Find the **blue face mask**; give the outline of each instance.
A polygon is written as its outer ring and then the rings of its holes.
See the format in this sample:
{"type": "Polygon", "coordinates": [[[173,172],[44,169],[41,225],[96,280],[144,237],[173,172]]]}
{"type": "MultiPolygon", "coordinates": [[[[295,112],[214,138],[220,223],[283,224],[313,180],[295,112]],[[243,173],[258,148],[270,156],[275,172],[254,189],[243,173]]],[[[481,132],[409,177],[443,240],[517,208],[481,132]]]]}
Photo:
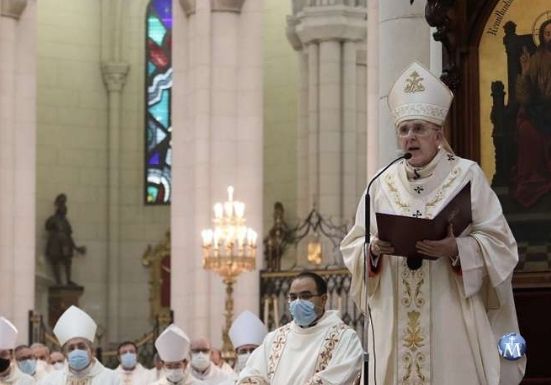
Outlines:
{"type": "Polygon", "coordinates": [[[79,371],[87,367],[90,363],[90,358],[87,351],[79,349],[75,349],[69,353],[67,358],[69,367],[75,371],[79,371]]]}
{"type": "Polygon", "coordinates": [[[315,309],[315,305],[311,302],[306,300],[297,299],[292,301],[289,306],[291,314],[296,324],[300,326],[307,326],[311,324],[317,317],[315,309]]]}
{"type": "Polygon", "coordinates": [[[123,368],[127,369],[131,369],[135,367],[137,363],[137,357],[135,353],[127,352],[120,356],[120,361],[123,368]]]}
{"type": "Polygon", "coordinates": [[[36,359],[25,359],[27,360],[18,361],[18,366],[20,370],[24,373],[33,376],[36,371],[37,362],[36,359]]]}

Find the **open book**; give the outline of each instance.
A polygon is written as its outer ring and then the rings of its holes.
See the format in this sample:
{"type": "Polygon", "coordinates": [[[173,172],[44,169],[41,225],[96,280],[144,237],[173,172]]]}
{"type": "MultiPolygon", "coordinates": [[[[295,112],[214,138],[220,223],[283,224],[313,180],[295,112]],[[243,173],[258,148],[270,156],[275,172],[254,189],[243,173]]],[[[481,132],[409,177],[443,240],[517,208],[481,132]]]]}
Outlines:
{"type": "Polygon", "coordinates": [[[456,237],[462,233],[472,221],[471,200],[471,186],[469,181],[461,190],[433,219],[417,218],[390,214],[376,213],[379,239],[391,242],[395,250],[395,255],[411,258],[437,259],[418,253],[415,246],[417,241],[428,240],[439,240],[445,238],[447,234],[449,224],[453,224],[453,232],[456,237]]]}

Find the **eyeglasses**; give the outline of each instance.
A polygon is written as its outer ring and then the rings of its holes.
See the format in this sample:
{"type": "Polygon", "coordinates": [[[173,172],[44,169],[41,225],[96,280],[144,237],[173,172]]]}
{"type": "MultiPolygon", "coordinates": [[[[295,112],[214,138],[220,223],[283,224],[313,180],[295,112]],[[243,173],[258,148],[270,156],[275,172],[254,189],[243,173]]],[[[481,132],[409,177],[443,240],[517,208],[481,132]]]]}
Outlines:
{"type": "Polygon", "coordinates": [[[399,137],[404,138],[410,135],[410,134],[414,135],[418,137],[423,137],[428,135],[434,130],[430,127],[425,125],[420,124],[416,124],[411,126],[405,125],[401,126],[397,128],[397,134],[399,137]]]}
{"type": "Polygon", "coordinates": [[[289,294],[287,297],[288,301],[291,302],[296,300],[297,298],[303,300],[310,300],[311,298],[321,296],[318,294],[313,294],[309,292],[302,292],[297,294],[293,293],[289,294]]]}

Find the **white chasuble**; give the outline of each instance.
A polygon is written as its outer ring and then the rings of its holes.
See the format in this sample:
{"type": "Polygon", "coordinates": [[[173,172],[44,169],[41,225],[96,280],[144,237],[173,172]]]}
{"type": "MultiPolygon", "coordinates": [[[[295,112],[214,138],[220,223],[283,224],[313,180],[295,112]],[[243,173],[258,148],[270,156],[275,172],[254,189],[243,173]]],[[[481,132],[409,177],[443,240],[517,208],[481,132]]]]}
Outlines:
{"type": "Polygon", "coordinates": [[[78,376],[72,373],[67,367],[62,370],[52,372],[37,383],[40,385],[121,385],[120,379],[116,372],[103,366],[97,359],[84,374],[78,376]]]}
{"type": "Polygon", "coordinates": [[[369,299],[375,338],[369,341],[370,364],[369,379],[371,385],[376,375],[378,385],[478,385],[519,384],[524,372],[525,358],[512,362],[499,358],[496,341],[507,332],[518,332],[518,328],[511,287],[511,276],[518,260],[516,243],[502,213],[500,204],[477,164],[441,150],[428,166],[430,170],[416,179],[408,178],[406,160],[393,165],[374,182],[370,191],[371,201],[370,234],[377,236],[376,212],[433,219],[467,183],[471,182],[471,199],[473,223],[457,239],[459,260],[444,257],[433,260],[424,260],[421,269],[409,270],[405,258],[394,256],[381,256],[367,275],[364,269],[363,243],[365,234],[364,215],[364,198],[360,201],[354,226],[340,245],[345,262],[352,275],[351,295],[364,312],[369,299]]]}
{"type": "Polygon", "coordinates": [[[292,322],[268,334],[261,345],[253,352],[245,367],[239,374],[237,384],[246,385],[258,384],[263,385],[331,385],[344,384],[351,385],[356,384],[360,377],[363,353],[360,341],[355,331],[343,323],[339,316],[337,311],[326,311],[324,315],[316,325],[306,328],[302,328],[292,322]]]}

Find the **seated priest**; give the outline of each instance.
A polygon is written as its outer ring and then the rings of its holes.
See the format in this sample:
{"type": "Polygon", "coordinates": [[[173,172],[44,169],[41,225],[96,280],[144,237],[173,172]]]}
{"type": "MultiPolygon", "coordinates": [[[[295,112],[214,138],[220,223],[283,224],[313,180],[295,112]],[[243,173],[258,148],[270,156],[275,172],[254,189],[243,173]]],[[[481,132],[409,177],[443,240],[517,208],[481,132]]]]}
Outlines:
{"type": "Polygon", "coordinates": [[[200,384],[200,382],[192,378],[188,365],[190,341],[186,334],[179,328],[174,323],[165,329],[154,343],[164,368],[164,376],[160,379],[151,385],[191,385],[200,384]]]}
{"type": "Polygon", "coordinates": [[[151,377],[150,371],[146,369],[137,361],[138,353],[138,347],[133,341],[125,341],[118,345],[117,352],[120,364],[114,371],[119,375],[122,385],[149,385],[151,377]]]}
{"type": "Polygon", "coordinates": [[[245,368],[239,374],[237,384],[246,385],[254,384],[261,385],[345,384],[350,385],[359,383],[362,368],[363,350],[356,332],[341,320],[337,311],[325,310],[327,299],[327,283],[322,277],[312,272],[305,271],[293,278],[288,295],[289,309],[294,320],[268,334],[261,345],[254,351],[247,361],[245,368]]]}
{"type": "Polygon", "coordinates": [[[103,366],[94,356],[94,347],[93,343],[95,336],[97,326],[93,319],[85,312],[75,306],[71,306],[61,315],[56,324],[53,331],[62,347],[63,352],[67,359],[67,366],[63,369],[52,372],[42,379],[38,384],[41,385],[120,385],[120,380],[118,376],[114,371],[103,366]]]}
{"type": "Polygon", "coordinates": [[[253,351],[260,345],[261,345],[267,333],[267,329],[263,322],[254,314],[249,311],[244,311],[235,319],[229,331],[229,337],[235,349],[236,359],[234,369],[237,374],[244,368],[253,351]]]}
{"type": "Polygon", "coordinates": [[[196,338],[191,341],[191,373],[194,378],[200,381],[202,381],[201,384],[208,385],[218,385],[226,381],[232,376],[214,364],[211,360],[211,345],[208,339],[204,338],[196,338]]]}

